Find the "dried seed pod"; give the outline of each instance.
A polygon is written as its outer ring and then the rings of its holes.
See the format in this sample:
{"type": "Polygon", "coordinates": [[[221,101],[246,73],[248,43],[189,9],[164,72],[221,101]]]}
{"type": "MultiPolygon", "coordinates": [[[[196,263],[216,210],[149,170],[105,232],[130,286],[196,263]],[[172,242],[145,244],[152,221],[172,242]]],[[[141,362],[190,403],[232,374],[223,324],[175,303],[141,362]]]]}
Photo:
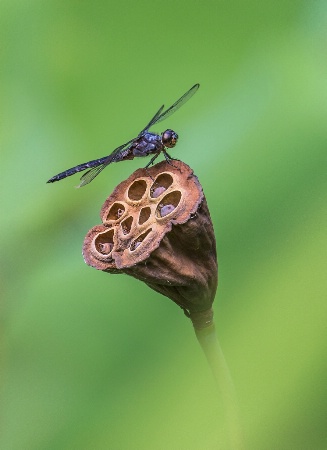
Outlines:
{"type": "Polygon", "coordinates": [[[102,224],[94,227],[89,231],[84,241],[83,254],[86,263],[94,268],[111,273],[125,273],[143,281],[150,287],[168,297],[178,304],[192,320],[196,329],[211,325],[213,315],[211,307],[216,293],[218,274],[214,231],[206,201],[200,184],[190,167],[180,161],[173,161],[173,166],[164,161],[148,169],[138,169],[126,180],[119,184],[105,202],[100,213],[102,224]]]}

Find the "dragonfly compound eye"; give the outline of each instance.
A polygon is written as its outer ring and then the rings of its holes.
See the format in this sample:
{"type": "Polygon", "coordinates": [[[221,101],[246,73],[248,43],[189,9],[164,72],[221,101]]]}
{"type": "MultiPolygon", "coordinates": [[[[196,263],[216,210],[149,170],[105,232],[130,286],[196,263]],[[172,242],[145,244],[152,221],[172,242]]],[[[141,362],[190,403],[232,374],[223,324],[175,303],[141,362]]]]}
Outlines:
{"type": "Polygon", "coordinates": [[[162,133],[162,142],[165,147],[172,148],[176,145],[178,138],[178,134],[172,130],[169,129],[162,133]]]}

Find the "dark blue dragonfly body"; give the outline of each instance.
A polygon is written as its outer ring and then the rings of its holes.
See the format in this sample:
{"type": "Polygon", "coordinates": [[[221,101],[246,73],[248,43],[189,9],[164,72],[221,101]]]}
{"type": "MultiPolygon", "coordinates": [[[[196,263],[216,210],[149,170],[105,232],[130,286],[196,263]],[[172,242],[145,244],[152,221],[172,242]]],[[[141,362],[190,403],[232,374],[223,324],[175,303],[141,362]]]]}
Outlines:
{"type": "Polygon", "coordinates": [[[199,88],[199,84],[196,84],[171,106],[163,112],[164,106],[163,104],[144,129],[139,133],[137,137],[120,146],[113,151],[110,155],[81,164],[56,175],[47,181],[49,184],[60,180],[79,172],[89,169],[81,178],[81,182],[78,187],[81,187],[89,183],[108,165],[113,162],[117,162],[132,159],[136,157],[143,157],[153,155],[146,167],[153,163],[162,151],[168,163],[172,159],[165,148],[173,148],[176,144],[179,136],[173,130],[168,129],[161,134],[152,133],[148,131],[150,127],[167,118],[183,105],[186,101],[190,99],[199,88]]]}

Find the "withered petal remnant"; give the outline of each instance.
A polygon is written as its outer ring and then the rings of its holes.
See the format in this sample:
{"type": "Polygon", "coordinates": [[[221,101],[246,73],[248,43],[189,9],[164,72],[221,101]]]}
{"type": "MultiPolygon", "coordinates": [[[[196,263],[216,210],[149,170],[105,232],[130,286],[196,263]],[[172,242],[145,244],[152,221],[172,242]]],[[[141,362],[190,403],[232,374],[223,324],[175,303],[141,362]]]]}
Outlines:
{"type": "Polygon", "coordinates": [[[173,160],[171,164],[164,161],[148,169],[138,169],[126,180],[119,184],[105,202],[101,210],[102,224],[94,227],[87,233],[83,247],[83,255],[86,263],[96,269],[111,273],[125,273],[145,282],[150,288],[168,297],[178,304],[192,320],[195,327],[200,328],[208,326],[212,323],[212,304],[216,293],[218,277],[215,236],[207,204],[201,185],[190,167],[180,161],[173,160]]]}

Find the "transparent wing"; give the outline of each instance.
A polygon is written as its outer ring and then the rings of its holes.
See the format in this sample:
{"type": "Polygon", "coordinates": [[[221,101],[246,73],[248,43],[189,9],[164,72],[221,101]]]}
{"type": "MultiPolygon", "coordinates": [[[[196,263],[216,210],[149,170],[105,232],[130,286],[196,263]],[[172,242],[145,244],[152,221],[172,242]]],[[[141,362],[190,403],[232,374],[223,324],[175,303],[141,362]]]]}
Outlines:
{"type": "Polygon", "coordinates": [[[142,135],[142,134],[155,124],[164,120],[174,113],[176,111],[184,104],[193,96],[200,86],[199,84],[196,84],[190,89],[179,99],[171,106],[165,111],[162,114],[162,111],[164,107],[164,105],[161,106],[158,111],[150,121],[147,125],[147,126],[142,129],[138,136],[142,135]]]}
{"type": "Polygon", "coordinates": [[[133,139],[115,149],[110,155],[107,156],[103,162],[95,167],[91,168],[91,169],[84,173],[80,179],[81,180],[80,184],[75,187],[79,188],[84,186],[88,184],[107,166],[111,163],[117,161],[122,160],[121,153],[136,139],[133,139]]]}
{"type": "Polygon", "coordinates": [[[156,124],[157,119],[160,115],[164,107],[164,105],[162,105],[154,116],[147,125],[147,126],[143,128],[143,129],[139,134],[138,136],[142,135],[145,131],[147,131],[155,122],[156,124]]]}
{"type": "Polygon", "coordinates": [[[80,184],[75,187],[79,188],[82,187],[88,184],[108,165],[103,163],[103,164],[100,165],[91,169],[84,173],[82,177],[79,179],[81,180],[80,184]]]}
{"type": "Polygon", "coordinates": [[[165,111],[157,116],[158,112],[154,117],[150,123],[150,127],[151,126],[162,121],[166,119],[170,116],[175,112],[191,98],[197,91],[200,86],[200,84],[195,84],[194,86],[190,88],[187,92],[172,105],[165,111]]]}

